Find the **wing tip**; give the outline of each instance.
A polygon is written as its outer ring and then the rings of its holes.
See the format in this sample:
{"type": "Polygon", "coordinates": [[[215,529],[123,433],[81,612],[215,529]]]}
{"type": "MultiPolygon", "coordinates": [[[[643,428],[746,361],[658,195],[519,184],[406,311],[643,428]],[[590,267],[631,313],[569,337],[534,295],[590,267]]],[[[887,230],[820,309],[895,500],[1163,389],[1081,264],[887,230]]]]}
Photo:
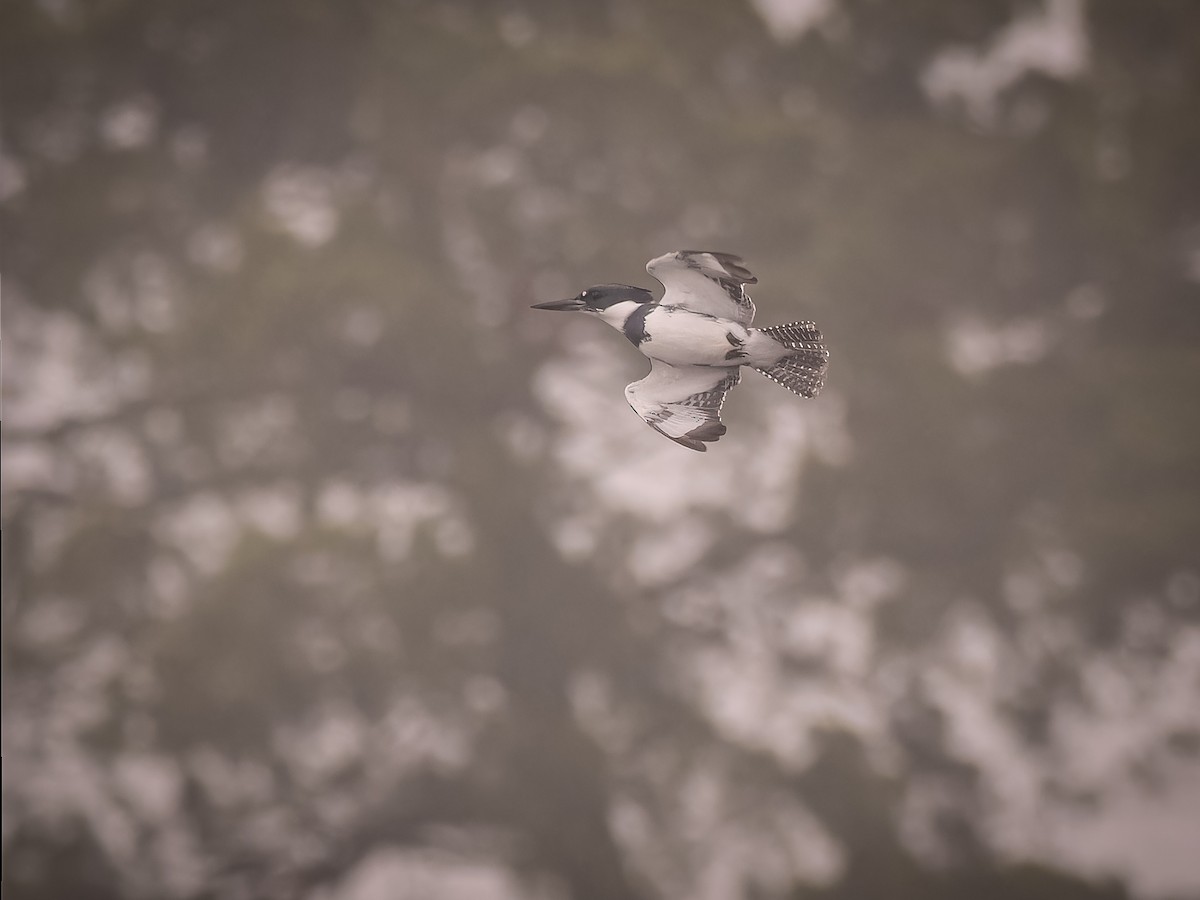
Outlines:
{"type": "Polygon", "coordinates": [[[727,427],[719,421],[712,421],[697,427],[681,436],[666,435],[674,441],[687,448],[701,452],[707,452],[707,443],[715,442],[727,432],[727,427]]]}
{"type": "Polygon", "coordinates": [[[710,421],[688,432],[686,436],[694,440],[709,442],[716,441],[727,432],[727,428],[721,421],[710,421]]]}
{"type": "Polygon", "coordinates": [[[716,251],[684,250],[679,252],[687,256],[710,256],[716,260],[720,266],[724,268],[729,275],[740,283],[753,285],[758,283],[757,277],[751,273],[740,255],[723,251],[716,251]]]}
{"type": "Polygon", "coordinates": [[[743,259],[740,255],[724,251],[685,249],[668,252],[652,259],[646,265],[647,272],[655,276],[655,267],[662,263],[670,261],[679,261],[684,262],[706,256],[711,257],[729,276],[740,284],[758,284],[758,278],[747,268],[743,259]]]}

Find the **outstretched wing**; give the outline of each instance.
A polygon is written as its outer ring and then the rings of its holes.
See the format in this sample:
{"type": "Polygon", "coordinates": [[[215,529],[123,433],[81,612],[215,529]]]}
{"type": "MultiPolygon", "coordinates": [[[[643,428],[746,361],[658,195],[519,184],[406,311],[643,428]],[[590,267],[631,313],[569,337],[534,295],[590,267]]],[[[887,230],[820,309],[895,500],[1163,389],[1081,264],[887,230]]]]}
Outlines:
{"type": "Polygon", "coordinates": [[[674,366],[653,359],[651,372],[643,379],[627,386],[625,395],[632,408],[654,429],[684,446],[697,451],[706,451],[705,442],[717,441],[727,430],[720,418],[720,411],[726,395],[740,380],[740,367],[674,366]]]}
{"type": "Polygon", "coordinates": [[[743,286],[757,283],[757,279],[744,265],[740,257],[723,252],[682,250],[665,254],[650,261],[646,267],[649,274],[662,283],[666,291],[661,303],[668,306],[678,306],[697,312],[733,320],[747,326],[753,321],[755,307],[743,286]]]}

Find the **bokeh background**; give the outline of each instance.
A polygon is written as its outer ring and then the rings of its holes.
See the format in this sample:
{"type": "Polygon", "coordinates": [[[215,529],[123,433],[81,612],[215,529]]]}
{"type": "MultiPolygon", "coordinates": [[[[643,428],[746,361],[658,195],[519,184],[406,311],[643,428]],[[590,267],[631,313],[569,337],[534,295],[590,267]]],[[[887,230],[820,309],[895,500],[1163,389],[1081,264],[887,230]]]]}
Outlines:
{"type": "Polygon", "coordinates": [[[1185,898],[1200,889],[1200,3],[1182,2],[786,0],[428,3],[43,0],[0,6],[0,222],[3,228],[3,873],[8,898],[484,898],[822,898],[1185,898]],[[730,433],[702,456],[655,435],[626,407],[621,390],[647,363],[602,323],[527,308],[603,281],[653,285],[643,261],[680,246],[740,252],[756,275],[760,323],[817,319],[833,352],[828,389],[809,403],[749,373],[725,406],[730,433]]]}

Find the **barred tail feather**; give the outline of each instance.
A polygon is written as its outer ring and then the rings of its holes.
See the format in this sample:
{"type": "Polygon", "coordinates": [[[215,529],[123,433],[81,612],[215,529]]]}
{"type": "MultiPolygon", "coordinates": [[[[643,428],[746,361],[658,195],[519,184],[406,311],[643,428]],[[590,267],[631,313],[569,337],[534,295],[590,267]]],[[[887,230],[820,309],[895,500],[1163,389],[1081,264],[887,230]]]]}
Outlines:
{"type": "Polygon", "coordinates": [[[808,398],[815,397],[823,387],[829,357],[821,332],[813,322],[807,321],[758,329],[784,347],[784,355],[775,362],[765,365],[752,365],[755,370],[796,394],[808,398]]]}
{"type": "Polygon", "coordinates": [[[824,349],[822,334],[813,321],[803,321],[788,324],[757,329],[773,338],[779,343],[790,349],[809,349],[820,350],[824,349]]]}
{"type": "Polygon", "coordinates": [[[801,362],[797,357],[788,357],[769,367],[753,367],[757,371],[796,394],[808,398],[814,398],[823,386],[826,362],[822,358],[819,369],[810,363],[801,362]]]}

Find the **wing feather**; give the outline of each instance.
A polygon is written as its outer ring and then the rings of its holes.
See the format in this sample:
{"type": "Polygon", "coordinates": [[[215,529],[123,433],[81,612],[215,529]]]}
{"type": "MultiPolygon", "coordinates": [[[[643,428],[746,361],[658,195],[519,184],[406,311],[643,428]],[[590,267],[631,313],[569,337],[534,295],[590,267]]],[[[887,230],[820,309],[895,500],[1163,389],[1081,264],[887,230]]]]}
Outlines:
{"type": "Polygon", "coordinates": [[[732,320],[748,326],[752,321],[755,313],[754,304],[745,291],[745,284],[757,284],[757,279],[745,266],[741,258],[735,255],[716,251],[681,250],[668,253],[654,259],[647,264],[647,272],[661,282],[666,290],[662,301],[662,305],[682,307],[697,312],[732,320]]]}
{"type": "Polygon", "coordinates": [[[651,427],[680,444],[693,450],[706,451],[705,443],[718,440],[726,431],[726,426],[721,422],[720,413],[727,392],[739,383],[740,367],[675,366],[653,359],[651,372],[643,379],[628,386],[625,392],[629,404],[651,427]]]}

